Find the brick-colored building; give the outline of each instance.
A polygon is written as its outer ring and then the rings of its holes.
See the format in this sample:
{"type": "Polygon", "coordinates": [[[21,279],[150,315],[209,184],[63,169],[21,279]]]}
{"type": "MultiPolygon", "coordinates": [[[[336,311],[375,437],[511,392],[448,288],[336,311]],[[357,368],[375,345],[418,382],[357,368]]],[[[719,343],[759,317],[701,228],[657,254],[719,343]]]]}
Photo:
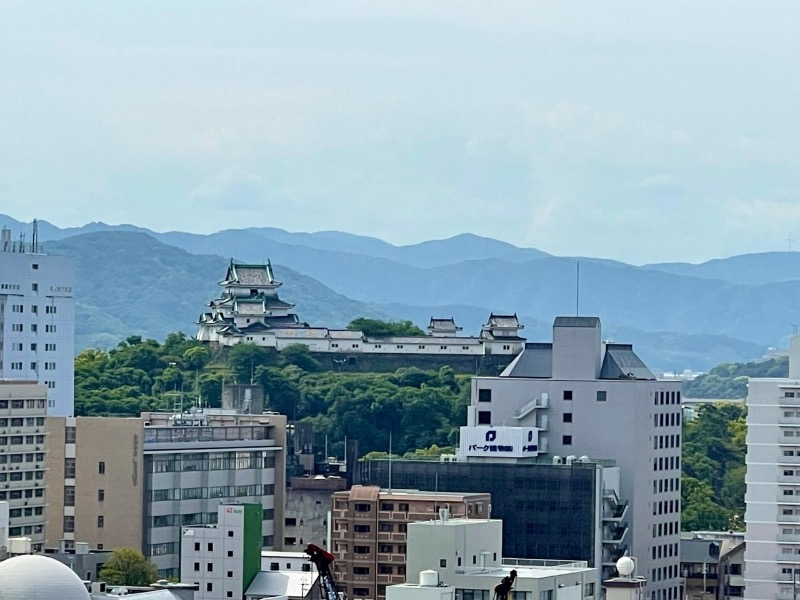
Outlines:
{"type": "Polygon", "coordinates": [[[333,496],[331,542],[336,561],[334,565],[337,579],[346,597],[355,599],[384,600],[387,585],[406,582],[406,529],[408,523],[431,520],[439,517],[440,511],[446,510],[449,517],[489,518],[491,496],[487,493],[424,492],[413,490],[389,491],[373,486],[355,485],[348,491],[336,492],[333,496]]]}

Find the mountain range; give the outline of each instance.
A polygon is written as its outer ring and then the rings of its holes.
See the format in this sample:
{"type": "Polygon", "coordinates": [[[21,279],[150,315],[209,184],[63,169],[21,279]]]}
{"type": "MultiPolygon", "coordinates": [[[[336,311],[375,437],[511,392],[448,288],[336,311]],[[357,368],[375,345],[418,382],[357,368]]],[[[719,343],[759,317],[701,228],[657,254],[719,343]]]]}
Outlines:
{"type": "MultiPolygon", "coordinates": [[[[283,284],[281,297],[296,303],[300,318],[318,325],[341,326],[358,316],[412,320],[424,328],[430,316],[454,316],[466,334],[475,335],[490,312],[516,312],[526,327],[524,333],[530,340],[548,340],[554,316],[577,313],[601,316],[605,337],[636,343],[637,352],[654,368],[704,370],[722,361],[739,361],[759,358],[768,346],[785,346],[793,322],[797,321],[795,306],[800,295],[800,252],[787,252],[741,255],[700,264],[670,263],[638,266],[592,257],[558,257],[539,251],[469,234],[407,246],[395,246],[379,239],[338,232],[294,233],[275,228],[230,229],[206,235],[178,232],[160,233],[129,225],[110,226],[99,222],[65,230],[40,220],[37,229],[47,252],[75,256],[79,347],[111,344],[132,333],[160,337],[173,329],[193,333],[197,316],[214,294],[230,257],[249,262],[272,261],[283,284]]],[[[30,234],[30,226],[0,214],[0,224],[30,234]]]]}

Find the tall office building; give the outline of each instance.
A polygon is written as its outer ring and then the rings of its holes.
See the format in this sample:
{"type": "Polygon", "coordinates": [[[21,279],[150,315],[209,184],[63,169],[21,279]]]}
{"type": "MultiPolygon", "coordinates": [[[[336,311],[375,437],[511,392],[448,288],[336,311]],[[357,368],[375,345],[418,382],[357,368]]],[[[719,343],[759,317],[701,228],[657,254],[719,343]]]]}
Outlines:
{"type": "Polygon", "coordinates": [[[467,426],[461,429],[459,459],[474,462],[523,462],[548,457],[556,463],[586,456],[596,459],[611,459],[620,468],[620,496],[629,500],[625,542],[631,555],[638,558],[638,575],[647,578],[651,600],[678,600],[680,586],[679,560],[680,510],[681,406],[679,382],[659,381],[635,353],[631,345],[603,342],[598,317],[559,317],[554,321],[552,343],[530,343],[499,377],[474,377],[467,426]]]}
{"type": "Polygon", "coordinates": [[[72,415],[74,402],[74,270],[73,261],[68,257],[42,254],[35,240],[30,243],[12,240],[10,230],[6,228],[0,230],[0,379],[36,381],[48,387],[48,414],[60,416],[72,415]]]}
{"type": "Polygon", "coordinates": [[[43,550],[46,497],[45,481],[46,461],[45,421],[47,397],[47,388],[32,381],[26,382],[0,381],[0,501],[7,501],[9,521],[7,537],[30,537],[32,550],[39,551],[43,550]]]}
{"type": "Polygon", "coordinates": [[[139,418],[75,417],[47,418],[47,435],[51,451],[48,456],[47,487],[50,492],[46,509],[48,546],[82,541],[97,549],[129,546],[141,549],[156,565],[163,577],[179,576],[181,527],[217,524],[219,505],[224,502],[257,503],[262,505],[261,546],[268,549],[280,543],[282,532],[285,485],[285,462],[286,418],[281,415],[243,415],[211,408],[208,412],[183,414],[145,413],[139,418]]]}
{"type": "Polygon", "coordinates": [[[800,562],[800,335],[791,339],[788,378],[753,378],[749,380],[747,403],[747,417],[745,569],[744,573],[745,599],[796,598],[793,579],[799,575],[798,566],[800,562]]]}

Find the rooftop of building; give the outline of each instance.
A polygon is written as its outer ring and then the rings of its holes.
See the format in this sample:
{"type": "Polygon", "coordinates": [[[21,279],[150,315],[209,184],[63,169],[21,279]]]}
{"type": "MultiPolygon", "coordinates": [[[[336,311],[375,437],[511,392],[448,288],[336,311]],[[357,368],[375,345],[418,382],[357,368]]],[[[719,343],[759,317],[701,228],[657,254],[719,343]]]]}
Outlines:
{"type": "Polygon", "coordinates": [[[315,571],[297,571],[288,570],[284,571],[262,571],[257,574],[248,588],[245,595],[249,597],[264,597],[285,596],[299,598],[305,597],[311,591],[319,576],[315,571]]]}
{"type": "MultiPolygon", "coordinates": [[[[607,342],[598,345],[596,349],[601,365],[597,378],[603,380],[656,380],[655,375],[634,351],[631,344],[607,342]]],[[[523,350],[508,366],[499,377],[546,379],[553,378],[553,357],[555,349],[553,343],[526,343],[523,350]]],[[[554,330],[558,328],[600,328],[600,320],[596,317],[557,317],[554,322],[554,330]]]]}
{"type": "Polygon", "coordinates": [[[370,501],[394,499],[401,500],[413,500],[418,501],[450,499],[456,501],[464,500],[472,498],[480,498],[489,496],[489,493],[455,492],[435,492],[407,489],[395,490],[383,489],[373,486],[354,485],[349,491],[336,492],[335,495],[340,497],[346,494],[350,500],[363,500],[370,501]]]}
{"type": "Polygon", "coordinates": [[[272,267],[269,261],[265,264],[254,264],[236,263],[231,259],[225,278],[220,285],[261,286],[269,286],[280,285],[278,281],[274,278],[272,267]]]}

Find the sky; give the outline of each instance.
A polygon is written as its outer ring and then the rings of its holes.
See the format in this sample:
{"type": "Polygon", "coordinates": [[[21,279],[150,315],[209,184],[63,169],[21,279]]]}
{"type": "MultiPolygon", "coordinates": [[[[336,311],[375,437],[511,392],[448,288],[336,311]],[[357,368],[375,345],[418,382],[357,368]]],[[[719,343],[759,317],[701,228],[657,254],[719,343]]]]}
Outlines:
{"type": "Polygon", "coordinates": [[[4,1],[0,34],[0,211],[22,221],[37,217],[66,228],[92,221],[203,233],[249,226],[272,226],[294,231],[340,230],[407,244],[469,232],[557,254],[606,257],[633,263],[704,260],[747,252],[800,249],[800,23],[800,3],[786,2],[495,1],[311,2],[28,2],[4,1]]]}

